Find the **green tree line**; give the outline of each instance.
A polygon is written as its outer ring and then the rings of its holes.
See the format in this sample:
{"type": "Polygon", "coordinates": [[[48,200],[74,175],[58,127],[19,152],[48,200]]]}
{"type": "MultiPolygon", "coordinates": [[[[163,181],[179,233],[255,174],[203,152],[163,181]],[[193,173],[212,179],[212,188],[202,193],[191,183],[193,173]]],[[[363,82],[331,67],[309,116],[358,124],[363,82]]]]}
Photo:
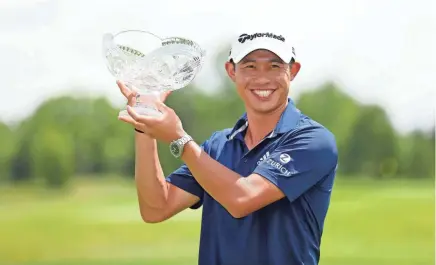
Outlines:
{"type": "MultiPolygon", "coordinates": [[[[116,119],[121,106],[113,106],[105,97],[93,98],[64,96],[45,100],[30,116],[13,126],[0,122],[0,182],[40,182],[51,187],[59,187],[66,183],[72,176],[93,176],[118,175],[133,177],[135,153],[134,144],[134,132],[131,126],[116,119]]],[[[382,106],[361,104],[345,93],[336,84],[328,82],[310,92],[302,93],[294,102],[302,112],[321,123],[335,134],[339,151],[339,163],[338,172],[341,176],[350,178],[363,176],[377,178],[427,178],[435,176],[435,135],[434,128],[428,132],[417,130],[406,135],[396,132],[382,106]]],[[[174,109],[182,121],[185,130],[192,135],[197,142],[204,142],[214,131],[234,126],[235,122],[244,112],[244,106],[237,93],[233,84],[229,82],[222,66],[228,50],[224,48],[216,57],[216,64],[223,81],[220,90],[215,93],[206,93],[192,85],[172,93],[165,103],[174,109]]],[[[160,158],[165,174],[174,170],[182,163],[171,156],[168,145],[158,143],[160,158]]],[[[115,84],[113,89],[118,89],[115,84]]]]}
{"type": "MultiPolygon", "coordinates": [[[[14,127],[0,122],[0,180],[5,181],[38,181],[52,187],[63,186],[72,176],[80,175],[100,176],[110,174],[114,174],[132,177],[134,173],[134,132],[131,126],[117,120],[119,108],[111,105],[106,98],[81,98],[65,96],[47,100],[30,116],[14,127]]],[[[435,173],[435,146],[434,129],[429,132],[415,131],[406,135],[396,132],[382,107],[375,105],[364,105],[357,102],[332,83],[327,83],[317,89],[302,94],[295,102],[303,113],[322,123],[336,135],[340,158],[338,170],[340,174],[351,178],[357,176],[367,176],[378,178],[396,177],[423,178],[433,177],[435,173]]],[[[179,114],[185,128],[198,142],[202,142],[210,136],[213,131],[232,126],[244,111],[244,107],[232,85],[227,84],[220,92],[211,95],[191,86],[171,94],[166,103],[179,114]]],[[[161,162],[167,175],[182,163],[171,156],[167,145],[159,144],[161,162]]]]}

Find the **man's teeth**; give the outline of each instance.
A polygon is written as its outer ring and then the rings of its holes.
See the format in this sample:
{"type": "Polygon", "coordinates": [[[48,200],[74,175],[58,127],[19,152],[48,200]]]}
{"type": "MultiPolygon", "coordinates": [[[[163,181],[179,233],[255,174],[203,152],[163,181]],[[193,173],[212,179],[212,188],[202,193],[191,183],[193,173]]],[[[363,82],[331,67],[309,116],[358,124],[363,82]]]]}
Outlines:
{"type": "Polygon", "coordinates": [[[267,97],[274,91],[270,90],[254,90],[253,92],[257,95],[261,97],[267,97]]]}

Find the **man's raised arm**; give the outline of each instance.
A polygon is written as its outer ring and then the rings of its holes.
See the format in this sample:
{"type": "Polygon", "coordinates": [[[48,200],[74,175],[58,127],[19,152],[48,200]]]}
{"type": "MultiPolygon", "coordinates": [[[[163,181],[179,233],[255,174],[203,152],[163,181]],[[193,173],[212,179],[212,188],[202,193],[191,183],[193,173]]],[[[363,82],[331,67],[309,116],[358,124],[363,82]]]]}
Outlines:
{"type": "Polygon", "coordinates": [[[138,200],[142,219],[148,223],[154,223],[163,221],[171,217],[189,207],[190,207],[199,201],[199,197],[185,191],[169,183],[165,179],[164,174],[159,160],[156,141],[145,134],[136,133],[136,146],[135,179],[137,190],[138,200]]]}
{"type": "MultiPolygon", "coordinates": [[[[141,216],[144,221],[150,223],[154,223],[163,221],[194,204],[199,201],[199,197],[181,189],[169,183],[165,180],[162,168],[158,156],[156,140],[142,133],[135,133],[136,148],[135,169],[135,178],[137,189],[138,198],[141,216]]],[[[128,101],[128,106],[134,106],[136,93],[132,91],[120,81],[116,81],[121,92],[128,101]]],[[[132,124],[133,121],[131,117],[119,117],[120,120],[132,124]]],[[[161,95],[161,100],[164,102],[169,93],[165,93],[161,95]]]]}

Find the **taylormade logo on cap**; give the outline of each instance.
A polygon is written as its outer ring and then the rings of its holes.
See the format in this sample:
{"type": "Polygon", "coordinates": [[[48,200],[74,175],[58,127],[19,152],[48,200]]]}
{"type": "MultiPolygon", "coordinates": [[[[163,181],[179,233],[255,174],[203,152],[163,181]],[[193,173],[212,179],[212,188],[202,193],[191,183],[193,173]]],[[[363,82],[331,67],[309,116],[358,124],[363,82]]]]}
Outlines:
{"type": "Polygon", "coordinates": [[[243,43],[248,40],[252,40],[259,37],[265,37],[272,38],[285,42],[285,38],[284,37],[280,35],[276,35],[273,33],[255,33],[250,35],[244,33],[239,36],[238,41],[241,43],[243,43]]]}
{"type": "Polygon", "coordinates": [[[284,62],[289,63],[294,59],[295,61],[295,51],[293,47],[290,43],[287,35],[283,35],[266,30],[264,31],[259,30],[258,32],[252,33],[239,33],[232,43],[232,45],[229,53],[228,60],[238,64],[245,56],[247,56],[250,52],[261,49],[268,50],[274,53],[284,61],[284,62]]]}

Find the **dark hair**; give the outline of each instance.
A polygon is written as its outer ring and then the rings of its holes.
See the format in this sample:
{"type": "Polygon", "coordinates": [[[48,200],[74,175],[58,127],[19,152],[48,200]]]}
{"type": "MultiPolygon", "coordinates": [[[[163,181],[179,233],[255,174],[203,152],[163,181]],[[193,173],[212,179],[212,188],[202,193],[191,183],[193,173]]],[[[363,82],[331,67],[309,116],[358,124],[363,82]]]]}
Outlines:
{"type": "Polygon", "coordinates": [[[295,61],[294,57],[293,57],[290,62],[289,64],[290,68],[292,67],[295,62],[295,61]]]}

